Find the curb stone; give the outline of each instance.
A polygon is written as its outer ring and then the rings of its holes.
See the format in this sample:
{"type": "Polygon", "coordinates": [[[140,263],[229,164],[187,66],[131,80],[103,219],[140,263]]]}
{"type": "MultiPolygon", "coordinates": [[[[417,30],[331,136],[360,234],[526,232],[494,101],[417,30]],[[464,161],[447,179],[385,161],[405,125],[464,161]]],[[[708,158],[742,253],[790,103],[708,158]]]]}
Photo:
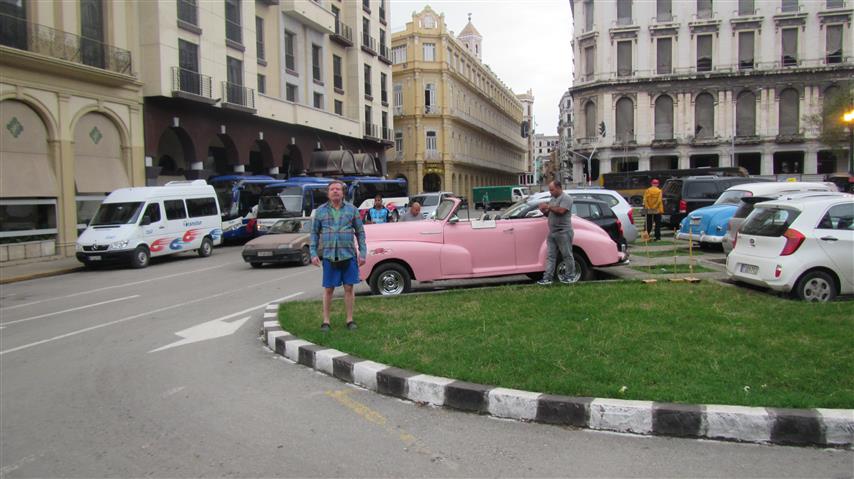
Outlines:
{"type": "Polygon", "coordinates": [[[268,348],[294,362],[381,394],[420,403],[516,420],[625,433],[770,444],[829,447],[851,449],[854,444],[854,409],[795,409],[713,405],[696,405],[661,403],[646,401],[552,395],[490,386],[422,374],[363,359],[303,340],[283,330],[277,320],[269,320],[268,313],[277,309],[279,304],[271,303],[268,307],[261,335],[268,348]]]}

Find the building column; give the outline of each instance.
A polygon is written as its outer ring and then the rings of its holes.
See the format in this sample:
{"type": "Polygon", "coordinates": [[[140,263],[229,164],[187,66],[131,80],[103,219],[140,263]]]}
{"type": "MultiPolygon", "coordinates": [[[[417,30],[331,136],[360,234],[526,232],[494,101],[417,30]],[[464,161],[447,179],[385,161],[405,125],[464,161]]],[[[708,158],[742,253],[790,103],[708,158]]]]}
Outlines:
{"type": "Polygon", "coordinates": [[[646,171],[650,170],[650,161],[651,151],[646,150],[639,153],[638,166],[638,171],[646,171]]]}
{"type": "Polygon", "coordinates": [[[766,145],[763,149],[762,153],[761,162],[761,167],[760,174],[764,176],[770,175],[774,175],[773,166],[773,148],[766,145]]]}
{"type": "Polygon", "coordinates": [[[803,174],[813,175],[817,174],[818,152],[818,147],[814,144],[809,144],[804,153],[804,157],[803,174]]]}

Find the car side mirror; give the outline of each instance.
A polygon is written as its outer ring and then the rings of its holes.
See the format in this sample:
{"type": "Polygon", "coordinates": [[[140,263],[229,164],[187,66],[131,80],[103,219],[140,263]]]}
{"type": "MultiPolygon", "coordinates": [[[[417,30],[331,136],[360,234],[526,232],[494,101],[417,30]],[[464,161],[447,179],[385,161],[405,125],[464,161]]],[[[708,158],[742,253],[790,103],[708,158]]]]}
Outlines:
{"type": "Polygon", "coordinates": [[[534,218],[543,216],[543,214],[540,210],[536,209],[536,210],[529,211],[525,216],[527,218],[534,218]]]}
{"type": "Polygon", "coordinates": [[[448,221],[449,224],[456,224],[460,221],[458,216],[454,215],[448,221]]]}
{"type": "Polygon", "coordinates": [[[142,226],[147,226],[151,224],[151,217],[147,215],[144,215],[140,224],[142,226]]]}

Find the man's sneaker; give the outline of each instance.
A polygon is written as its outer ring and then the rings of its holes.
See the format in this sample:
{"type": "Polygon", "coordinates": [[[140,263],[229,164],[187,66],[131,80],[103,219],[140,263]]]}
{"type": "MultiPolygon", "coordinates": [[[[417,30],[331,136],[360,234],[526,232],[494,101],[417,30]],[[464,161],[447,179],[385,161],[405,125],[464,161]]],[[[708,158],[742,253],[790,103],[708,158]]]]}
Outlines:
{"type": "Polygon", "coordinates": [[[320,328],[321,330],[321,332],[326,333],[330,331],[331,329],[330,324],[326,323],[323,323],[320,328]]]}
{"type": "Polygon", "coordinates": [[[551,285],[553,282],[550,280],[542,279],[538,281],[537,282],[536,284],[544,286],[551,285]]]}
{"type": "Polygon", "coordinates": [[[347,328],[352,331],[352,330],[356,330],[358,327],[355,321],[351,321],[347,323],[347,328]]]}
{"type": "Polygon", "coordinates": [[[563,284],[573,284],[576,282],[566,279],[562,279],[559,281],[563,284]]]}

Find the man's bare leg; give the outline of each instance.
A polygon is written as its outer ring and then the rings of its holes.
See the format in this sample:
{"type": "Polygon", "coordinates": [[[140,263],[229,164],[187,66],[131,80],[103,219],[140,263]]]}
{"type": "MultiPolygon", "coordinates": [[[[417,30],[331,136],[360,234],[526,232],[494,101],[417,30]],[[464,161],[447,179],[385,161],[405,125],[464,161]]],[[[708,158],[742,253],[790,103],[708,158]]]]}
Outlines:
{"type": "Polygon", "coordinates": [[[355,299],[354,290],[354,286],[344,284],[344,297],[346,313],[346,322],[349,323],[353,321],[353,312],[355,299]]]}
{"type": "Polygon", "coordinates": [[[325,288],[324,291],[322,306],[323,322],[325,324],[330,324],[330,311],[334,288],[325,288]]]}

